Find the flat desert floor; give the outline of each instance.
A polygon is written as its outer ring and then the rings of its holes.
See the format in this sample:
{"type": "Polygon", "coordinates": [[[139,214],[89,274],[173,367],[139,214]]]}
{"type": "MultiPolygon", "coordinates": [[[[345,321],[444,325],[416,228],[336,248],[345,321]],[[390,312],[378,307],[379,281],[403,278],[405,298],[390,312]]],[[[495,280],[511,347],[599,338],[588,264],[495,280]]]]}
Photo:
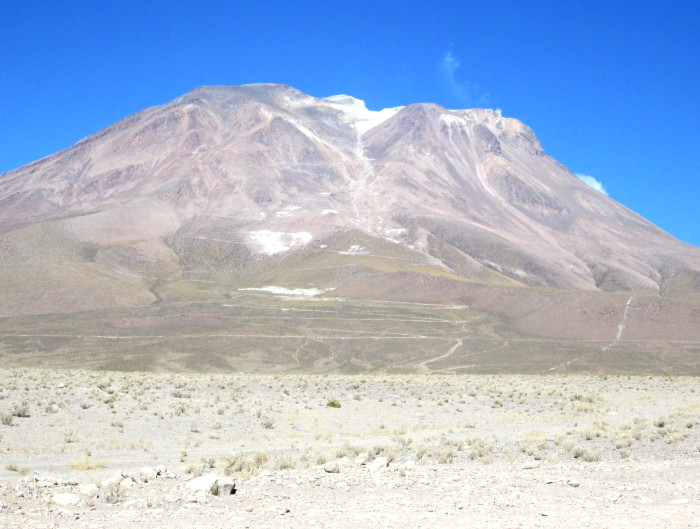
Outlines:
{"type": "Polygon", "coordinates": [[[66,370],[0,369],[0,526],[8,528],[83,527],[88,528],[173,527],[249,528],[461,527],[468,528],[593,527],[697,527],[700,516],[700,385],[697,378],[681,377],[466,375],[219,375],[132,373],[66,370]]]}

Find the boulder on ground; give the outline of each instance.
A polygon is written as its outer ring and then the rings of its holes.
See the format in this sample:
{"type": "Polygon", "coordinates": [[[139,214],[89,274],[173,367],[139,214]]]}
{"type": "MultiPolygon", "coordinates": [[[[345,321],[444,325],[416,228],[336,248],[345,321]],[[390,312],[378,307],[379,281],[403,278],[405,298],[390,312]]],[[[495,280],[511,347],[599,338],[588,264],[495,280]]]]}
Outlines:
{"type": "Polygon", "coordinates": [[[236,491],[236,484],[234,479],[230,477],[218,477],[213,485],[211,490],[212,494],[222,496],[233,495],[236,491]]]}
{"type": "Polygon", "coordinates": [[[158,475],[157,471],[151,468],[147,467],[142,467],[137,473],[135,477],[137,477],[139,481],[144,482],[152,481],[156,479],[158,475]]]}
{"type": "Polygon", "coordinates": [[[72,506],[76,505],[80,502],[80,498],[77,494],[69,493],[60,493],[52,496],[52,503],[62,507],[72,506]]]}
{"type": "Polygon", "coordinates": [[[380,471],[388,466],[389,462],[387,457],[382,456],[378,457],[371,462],[366,465],[368,469],[372,472],[376,472],[380,471]]]}
{"type": "Polygon", "coordinates": [[[325,472],[330,473],[339,473],[340,471],[340,467],[338,462],[337,461],[333,461],[331,462],[327,462],[323,467],[325,472]]]}
{"type": "Polygon", "coordinates": [[[196,477],[187,482],[186,486],[191,490],[197,492],[204,492],[209,493],[215,485],[218,477],[215,473],[210,473],[200,476],[196,477]]]}

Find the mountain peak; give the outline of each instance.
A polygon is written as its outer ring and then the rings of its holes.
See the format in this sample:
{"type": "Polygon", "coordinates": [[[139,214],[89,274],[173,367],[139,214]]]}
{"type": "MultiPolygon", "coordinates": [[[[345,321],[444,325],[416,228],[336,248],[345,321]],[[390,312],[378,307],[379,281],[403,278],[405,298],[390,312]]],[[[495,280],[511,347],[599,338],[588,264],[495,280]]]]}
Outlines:
{"type": "Polygon", "coordinates": [[[242,250],[234,253],[243,261],[302,251],[314,252],[340,234],[359,233],[371,239],[348,243],[348,248],[390,244],[393,257],[423,263],[465,280],[495,280],[522,285],[582,289],[642,289],[661,291],[666,281],[685,270],[700,270],[698,249],[682,244],[608,197],[592,191],[543,151],[533,131],[522,122],[488,109],[449,110],[436,104],[424,103],[371,111],[362,100],[343,94],[318,99],[286,85],[255,84],[236,87],[202,86],[162,106],[150,108],[128,117],[69,148],[0,178],[0,230],[39,222],[51,224],[85,244],[129,247],[139,240],[156,253],[145,252],[143,259],[161,259],[164,240],[182,266],[180,248],[187,237],[224,241],[242,250]]]}

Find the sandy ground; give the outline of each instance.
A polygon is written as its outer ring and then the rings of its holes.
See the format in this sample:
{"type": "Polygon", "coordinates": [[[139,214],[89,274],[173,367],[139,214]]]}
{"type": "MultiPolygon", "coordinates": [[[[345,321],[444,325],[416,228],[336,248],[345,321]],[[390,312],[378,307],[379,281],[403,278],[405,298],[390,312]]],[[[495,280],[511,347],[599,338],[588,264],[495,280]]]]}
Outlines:
{"type": "Polygon", "coordinates": [[[6,369],[0,371],[0,527],[27,527],[251,527],[696,527],[700,516],[700,385],[695,377],[455,376],[190,375],[6,369]],[[224,484],[227,478],[235,479],[235,494],[212,494],[211,483],[224,484]]]}

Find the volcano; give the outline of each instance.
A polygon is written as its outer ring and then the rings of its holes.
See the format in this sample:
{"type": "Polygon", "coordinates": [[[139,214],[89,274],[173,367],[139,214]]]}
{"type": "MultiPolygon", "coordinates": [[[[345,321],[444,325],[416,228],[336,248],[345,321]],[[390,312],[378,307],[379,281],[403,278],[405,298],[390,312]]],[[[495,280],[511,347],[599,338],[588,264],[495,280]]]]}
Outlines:
{"type": "Polygon", "coordinates": [[[132,364],[149,369],[173,357],[180,368],[279,370],[437,369],[441,365],[455,372],[519,365],[517,370],[562,369],[597,370],[602,366],[635,364],[633,371],[697,372],[700,347],[700,249],[679,241],[609,197],[590,188],[545,152],[530,127],[487,109],[451,110],[425,103],[374,111],[349,95],[316,98],[284,85],[259,84],[236,87],[200,87],[166,104],[136,113],[60,152],[0,176],[0,361],[34,363],[77,360],[108,335],[113,342],[142,341],[127,361],[120,346],[95,360],[97,366],[121,369],[132,364]],[[454,324],[444,336],[456,349],[439,361],[419,342],[432,333],[396,326],[421,309],[419,327],[432,318],[454,324]],[[265,326],[265,317],[277,323],[285,305],[298,316],[305,306],[328,314],[334,326],[323,332],[301,316],[283,327],[265,326]],[[291,360],[258,341],[276,338],[294,342],[291,360]],[[411,347],[382,346],[378,337],[403,335],[411,347]],[[206,362],[201,340],[221,337],[206,362]],[[248,316],[259,328],[240,328],[243,306],[254,312],[248,316]],[[340,319],[352,306],[367,318],[340,319]],[[505,356],[485,353],[494,344],[505,356]],[[435,317],[434,310],[462,315],[435,317]],[[359,335],[378,343],[359,345],[359,335]],[[542,361],[535,352],[538,347],[547,351],[542,361]],[[343,347],[330,344],[337,335],[343,347]],[[472,353],[482,360],[464,361],[472,353]]]}

